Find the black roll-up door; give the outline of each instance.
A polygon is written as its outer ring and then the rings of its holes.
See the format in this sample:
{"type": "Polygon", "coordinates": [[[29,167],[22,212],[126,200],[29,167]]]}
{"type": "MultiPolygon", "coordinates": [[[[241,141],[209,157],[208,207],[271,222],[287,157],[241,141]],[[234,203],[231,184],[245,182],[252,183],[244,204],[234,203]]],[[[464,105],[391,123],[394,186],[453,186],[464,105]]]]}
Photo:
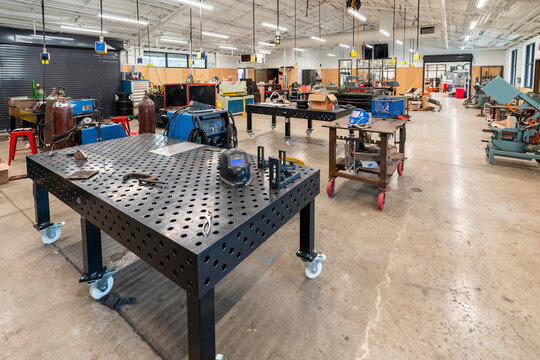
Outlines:
{"type": "Polygon", "coordinates": [[[97,54],[91,49],[47,46],[51,58],[50,65],[42,65],[40,59],[41,47],[34,45],[0,44],[0,129],[9,129],[9,120],[7,102],[7,98],[21,96],[32,96],[32,83],[33,77],[44,89],[48,95],[53,87],[64,86],[68,97],[75,98],[84,98],[89,97],[98,100],[102,97],[104,118],[114,115],[114,94],[120,91],[121,78],[120,55],[118,51],[111,51],[103,57],[103,65],[101,61],[102,56],[97,54]]]}

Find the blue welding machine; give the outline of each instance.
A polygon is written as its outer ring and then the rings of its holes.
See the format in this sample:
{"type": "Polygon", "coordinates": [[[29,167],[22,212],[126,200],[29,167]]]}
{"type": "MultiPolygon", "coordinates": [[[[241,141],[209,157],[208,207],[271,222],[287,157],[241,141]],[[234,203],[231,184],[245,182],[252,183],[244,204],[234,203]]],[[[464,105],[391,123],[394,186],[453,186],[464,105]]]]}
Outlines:
{"type": "Polygon", "coordinates": [[[74,116],[80,116],[92,114],[94,111],[94,100],[92,99],[76,99],[72,100],[68,100],[72,107],[73,115],[74,116]]]}
{"type": "Polygon", "coordinates": [[[237,133],[233,115],[226,111],[213,109],[197,110],[188,107],[180,110],[167,112],[167,116],[169,120],[165,135],[175,139],[200,143],[227,149],[232,148],[237,146],[237,133]]]}

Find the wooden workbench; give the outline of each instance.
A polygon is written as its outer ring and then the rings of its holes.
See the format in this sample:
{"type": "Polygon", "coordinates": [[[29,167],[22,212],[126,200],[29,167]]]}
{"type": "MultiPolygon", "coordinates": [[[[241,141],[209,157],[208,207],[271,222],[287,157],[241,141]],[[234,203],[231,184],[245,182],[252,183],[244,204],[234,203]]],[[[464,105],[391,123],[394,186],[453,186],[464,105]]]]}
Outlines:
{"type": "Polygon", "coordinates": [[[408,120],[396,119],[381,119],[371,118],[372,123],[364,127],[348,127],[347,122],[338,120],[321,126],[329,128],[329,181],[327,187],[327,192],[329,196],[333,196],[335,191],[335,179],[339,177],[357,181],[365,182],[377,186],[379,190],[377,205],[380,210],[384,210],[385,194],[389,188],[388,184],[393,173],[397,170],[399,175],[402,175],[404,167],[406,134],[405,125],[408,120]],[[345,157],[337,158],[336,151],[336,146],[337,140],[342,140],[347,141],[352,139],[363,139],[364,144],[374,144],[379,146],[380,152],[378,157],[379,168],[372,168],[356,167],[355,172],[345,168],[345,157]],[[389,154],[389,138],[394,135],[399,129],[399,138],[396,142],[399,146],[397,152],[389,154]],[[370,135],[377,134],[379,139],[366,142],[364,136],[368,134],[370,135]],[[343,131],[348,131],[348,135],[338,135],[338,130],[343,131]],[[362,176],[360,173],[368,174],[362,176]]]}

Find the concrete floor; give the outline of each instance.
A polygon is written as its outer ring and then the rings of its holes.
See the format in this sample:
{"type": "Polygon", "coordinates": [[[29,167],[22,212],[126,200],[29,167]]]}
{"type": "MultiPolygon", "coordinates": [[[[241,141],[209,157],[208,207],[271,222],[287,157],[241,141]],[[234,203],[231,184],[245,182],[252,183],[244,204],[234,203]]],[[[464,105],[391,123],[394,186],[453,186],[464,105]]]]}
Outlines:
{"type": "MultiPolygon", "coordinates": [[[[279,148],[321,170],[321,193],[316,202],[316,249],[328,255],[321,275],[315,280],[305,279],[302,263],[294,255],[298,245],[298,217],[292,220],[216,286],[216,349],[232,359],[540,359],[540,207],[538,192],[540,166],[534,162],[497,158],[495,166],[487,163],[482,144],[484,119],[475,116],[479,111],[464,108],[460,101],[442,96],[444,107],[441,113],[415,112],[408,126],[406,174],[393,177],[384,212],[376,210],[377,189],[371,185],[338,179],[335,198],[329,199],[325,193],[328,171],[328,134],[316,121],[313,137],[304,137],[305,121],[292,119],[293,145],[287,148],[283,141],[284,122],[280,119],[275,133],[270,131],[270,117],[255,117],[256,139],[247,140],[244,117],[237,119],[241,147],[254,154],[257,145],[265,145],[267,153],[276,153],[279,148]],[[259,258],[278,254],[269,264],[259,258]]],[[[66,220],[62,235],[55,245],[43,245],[33,225],[33,202],[30,179],[0,185],[0,228],[2,232],[0,255],[0,359],[187,359],[183,291],[105,237],[105,262],[121,265],[113,288],[124,296],[137,296],[137,304],[114,312],[88,297],[88,286],[77,283],[81,266],[79,216],[56,199],[52,199],[53,220],[66,220]]],[[[10,169],[10,175],[26,173],[24,156],[18,156],[10,169]]],[[[6,158],[8,146],[6,139],[0,142],[0,153],[6,158]]]]}

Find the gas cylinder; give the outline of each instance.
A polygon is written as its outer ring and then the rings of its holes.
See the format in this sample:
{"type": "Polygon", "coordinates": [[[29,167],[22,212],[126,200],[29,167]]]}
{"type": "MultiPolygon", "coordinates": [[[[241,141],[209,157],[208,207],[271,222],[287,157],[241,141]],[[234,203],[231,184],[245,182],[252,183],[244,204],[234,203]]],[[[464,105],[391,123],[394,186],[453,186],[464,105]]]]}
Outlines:
{"type": "Polygon", "coordinates": [[[155,132],[155,107],[154,103],[148,96],[146,93],[141,101],[138,106],[139,122],[139,134],[145,133],[149,133],[154,134],[155,132]]]}
{"type": "MultiPolygon", "coordinates": [[[[53,125],[54,137],[57,137],[66,133],[72,129],[74,125],[73,117],[72,108],[71,104],[62,96],[60,96],[53,109],[53,125]]],[[[54,148],[55,150],[74,146],[73,136],[71,134],[69,139],[63,139],[55,143],[54,148]]]]}

